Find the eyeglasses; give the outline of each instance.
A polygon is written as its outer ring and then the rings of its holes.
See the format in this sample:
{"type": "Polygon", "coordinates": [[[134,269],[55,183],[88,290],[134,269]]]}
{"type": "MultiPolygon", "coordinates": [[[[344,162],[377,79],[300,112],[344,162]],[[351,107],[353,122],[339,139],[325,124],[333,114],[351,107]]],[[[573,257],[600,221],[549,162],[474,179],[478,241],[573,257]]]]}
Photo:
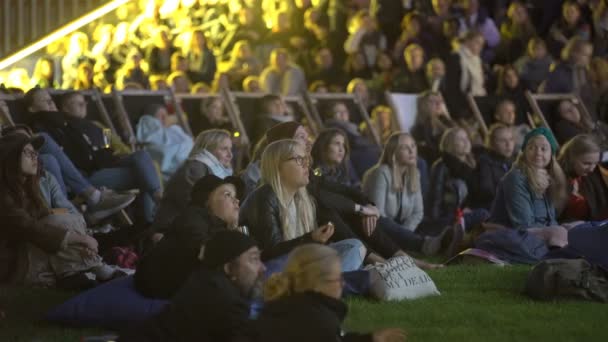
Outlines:
{"type": "Polygon", "coordinates": [[[310,165],[311,158],[308,156],[295,156],[288,159],[286,160],[288,161],[295,160],[297,165],[302,166],[306,166],[310,165]]]}
{"type": "Polygon", "coordinates": [[[32,160],[37,159],[38,155],[38,152],[34,151],[35,150],[24,149],[23,152],[24,155],[32,160]]]}

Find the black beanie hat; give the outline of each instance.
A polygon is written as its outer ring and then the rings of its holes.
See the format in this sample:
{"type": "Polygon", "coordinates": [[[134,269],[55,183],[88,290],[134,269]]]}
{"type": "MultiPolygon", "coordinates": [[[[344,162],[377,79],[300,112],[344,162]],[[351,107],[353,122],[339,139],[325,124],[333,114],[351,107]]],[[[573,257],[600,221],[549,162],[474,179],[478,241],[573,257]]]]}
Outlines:
{"type": "Polygon", "coordinates": [[[191,203],[195,205],[201,206],[205,206],[210,194],[216,189],[220,186],[224,184],[230,184],[234,185],[237,193],[237,198],[241,199],[243,192],[244,185],[241,179],[233,176],[229,176],[223,179],[212,174],[208,174],[203,177],[196,182],[193,187],[191,191],[191,203]]]}
{"type": "Polygon", "coordinates": [[[217,233],[208,241],[204,247],[202,264],[209,268],[216,268],[221,267],[225,264],[231,262],[237,258],[242,254],[251,248],[257,246],[257,242],[252,238],[237,231],[231,230],[225,230],[217,233]]]}

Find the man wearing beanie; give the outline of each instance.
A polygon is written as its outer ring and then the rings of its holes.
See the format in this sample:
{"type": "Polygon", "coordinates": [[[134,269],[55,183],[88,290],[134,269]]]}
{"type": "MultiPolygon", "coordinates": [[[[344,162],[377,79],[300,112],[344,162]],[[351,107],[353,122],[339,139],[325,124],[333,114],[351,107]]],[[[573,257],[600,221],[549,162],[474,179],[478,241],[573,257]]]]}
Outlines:
{"type": "Polygon", "coordinates": [[[135,286],[138,291],[147,297],[160,298],[171,298],[180,287],[185,283],[192,272],[199,264],[199,256],[201,248],[213,235],[219,232],[235,228],[238,222],[239,212],[239,196],[242,192],[241,182],[238,178],[230,176],[222,179],[214,175],[210,174],[198,180],[192,188],[190,204],[172,223],[162,239],[150,250],[140,262],[135,277],[135,286]]]}
{"type": "Polygon", "coordinates": [[[244,330],[249,317],[250,307],[249,301],[258,295],[261,289],[265,268],[260,259],[260,251],[252,238],[236,231],[224,231],[216,234],[206,245],[203,252],[203,260],[201,265],[179,291],[175,295],[171,303],[160,314],[122,335],[119,341],[212,341],[216,342],[231,341],[233,337],[245,335],[244,330]]]}

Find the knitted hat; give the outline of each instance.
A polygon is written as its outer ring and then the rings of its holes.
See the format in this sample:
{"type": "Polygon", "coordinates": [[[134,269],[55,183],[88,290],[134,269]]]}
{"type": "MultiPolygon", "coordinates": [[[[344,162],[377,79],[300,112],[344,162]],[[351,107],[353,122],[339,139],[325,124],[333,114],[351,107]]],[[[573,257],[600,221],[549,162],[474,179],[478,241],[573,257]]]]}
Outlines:
{"type": "Polygon", "coordinates": [[[252,238],[237,231],[229,230],[225,230],[217,233],[208,241],[204,247],[202,264],[209,268],[217,268],[222,266],[227,263],[231,262],[237,258],[242,254],[251,248],[257,246],[257,242],[252,238]]]}
{"type": "Polygon", "coordinates": [[[530,139],[534,137],[539,135],[543,135],[548,141],[550,145],[552,150],[552,154],[556,154],[558,149],[558,144],[554,136],[551,131],[547,128],[542,126],[534,129],[529,132],[525,135],[524,141],[522,145],[522,151],[524,151],[530,139]]]}
{"type": "Polygon", "coordinates": [[[279,123],[268,130],[266,134],[268,144],[279,140],[286,139],[293,139],[296,131],[301,125],[300,123],[293,121],[289,121],[287,122],[279,123]]]}
{"type": "Polygon", "coordinates": [[[243,183],[239,177],[229,176],[223,179],[216,176],[212,174],[208,174],[197,181],[193,187],[191,191],[191,203],[197,204],[202,206],[206,203],[211,193],[216,189],[222,185],[227,184],[231,184],[235,186],[238,199],[243,193],[243,183]]]}

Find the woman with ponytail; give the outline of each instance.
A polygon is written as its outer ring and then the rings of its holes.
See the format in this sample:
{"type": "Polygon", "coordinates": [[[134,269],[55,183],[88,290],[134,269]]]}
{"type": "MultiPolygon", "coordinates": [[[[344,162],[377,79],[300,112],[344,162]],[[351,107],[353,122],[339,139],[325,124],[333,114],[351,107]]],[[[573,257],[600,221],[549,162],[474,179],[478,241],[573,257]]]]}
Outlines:
{"type": "Polygon", "coordinates": [[[385,329],[366,334],[352,333],[346,333],[340,328],[347,313],[347,306],[340,299],[342,294],[343,280],[341,273],[341,266],[340,257],[334,249],[318,244],[307,244],[294,249],[289,255],[286,266],[282,272],[276,273],[268,279],[264,289],[264,298],[267,303],[257,320],[253,324],[250,341],[262,341],[266,342],[283,341],[295,342],[300,341],[334,342],[339,341],[371,341],[376,342],[405,341],[405,333],[400,329],[385,329]]]}

